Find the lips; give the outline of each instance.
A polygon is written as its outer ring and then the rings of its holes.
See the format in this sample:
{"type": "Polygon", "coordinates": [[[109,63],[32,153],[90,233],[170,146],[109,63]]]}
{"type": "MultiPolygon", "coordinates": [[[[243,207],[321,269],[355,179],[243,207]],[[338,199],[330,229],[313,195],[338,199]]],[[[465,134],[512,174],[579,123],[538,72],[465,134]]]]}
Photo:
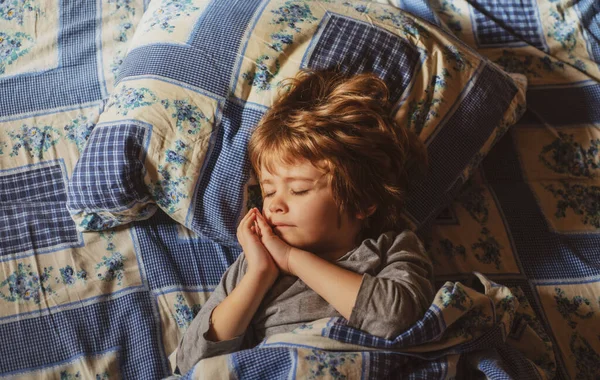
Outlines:
{"type": "Polygon", "coordinates": [[[283,223],[272,223],[273,227],[291,227],[294,225],[283,223]]]}

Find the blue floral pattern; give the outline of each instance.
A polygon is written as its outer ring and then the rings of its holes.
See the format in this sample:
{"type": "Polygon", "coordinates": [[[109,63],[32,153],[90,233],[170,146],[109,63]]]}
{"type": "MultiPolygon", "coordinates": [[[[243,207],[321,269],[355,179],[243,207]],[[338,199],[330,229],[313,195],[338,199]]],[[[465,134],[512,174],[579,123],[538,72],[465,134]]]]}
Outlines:
{"type": "Polygon", "coordinates": [[[448,70],[444,68],[441,75],[434,75],[429,85],[425,90],[425,98],[418,101],[413,100],[410,104],[408,114],[409,116],[407,120],[408,124],[408,128],[412,129],[415,134],[419,135],[427,123],[435,118],[440,117],[436,110],[444,101],[439,92],[443,89],[447,87],[446,79],[452,77],[448,70]]]}
{"type": "Polygon", "coordinates": [[[119,90],[114,92],[109,99],[107,104],[107,108],[116,107],[116,112],[121,115],[127,115],[129,111],[140,107],[149,106],[157,102],[157,97],[153,92],[146,88],[131,88],[124,85],[119,90]]]}
{"type": "Polygon", "coordinates": [[[24,16],[26,12],[37,12],[40,16],[46,14],[36,5],[32,5],[36,3],[31,0],[4,0],[0,2],[0,18],[9,21],[16,20],[19,25],[23,25],[24,21],[24,16]]]}
{"type": "Polygon", "coordinates": [[[453,307],[463,312],[469,309],[473,306],[473,301],[469,295],[463,289],[461,284],[457,283],[452,285],[444,285],[442,288],[442,293],[440,296],[440,301],[444,307],[453,307]]]}
{"type": "Polygon", "coordinates": [[[377,16],[378,19],[382,21],[390,20],[394,25],[396,27],[406,36],[410,35],[416,38],[424,38],[426,39],[430,37],[430,33],[424,28],[420,25],[416,23],[413,19],[401,13],[394,13],[386,9],[384,11],[384,15],[377,16]]]}
{"type": "Polygon", "coordinates": [[[183,330],[187,329],[201,308],[201,304],[195,304],[190,307],[182,294],[177,294],[176,299],[175,307],[175,311],[172,315],[179,328],[183,330]]]}
{"type": "Polygon", "coordinates": [[[183,176],[176,178],[163,166],[159,165],[158,173],[163,178],[158,180],[150,185],[150,190],[153,197],[159,206],[168,213],[172,214],[178,211],[178,205],[181,200],[188,198],[187,193],[179,188],[190,180],[187,176],[183,176]]]}
{"type": "Polygon", "coordinates": [[[24,123],[19,130],[7,132],[13,142],[12,151],[10,154],[11,157],[18,156],[20,148],[22,148],[33,158],[43,159],[43,154],[58,142],[60,137],[62,136],[60,132],[51,126],[45,126],[41,127],[35,126],[28,126],[24,123]]]}
{"type": "Polygon", "coordinates": [[[134,0],[107,0],[108,4],[114,4],[114,9],[112,13],[110,14],[114,14],[120,10],[124,10],[132,16],[136,15],[135,14],[135,7],[132,6],[133,2],[134,3],[134,0]]]}
{"type": "Polygon", "coordinates": [[[301,30],[298,25],[300,23],[316,21],[318,19],[313,16],[310,8],[308,4],[299,4],[295,1],[286,1],[284,5],[275,10],[270,11],[277,16],[272,21],[273,24],[286,26],[298,33],[302,31],[301,30]]]}
{"type": "Polygon", "coordinates": [[[3,149],[8,147],[8,146],[5,142],[1,142],[0,140],[0,155],[3,155],[4,154],[4,150],[3,149]]]}
{"type": "Polygon", "coordinates": [[[185,143],[180,140],[175,140],[175,149],[167,149],[166,154],[166,162],[171,163],[178,167],[180,167],[189,160],[182,154],[190,149],[185,143]]]}
{"type": "Polygon", "coordinates": [[[568,57],[574,66],[585,73],[588,66],[582,60],[576,57],[573,53],[577,45],[577,30],[578,24],[574,21],[568,22],[564,16],[564,12],[560,11],[557,5],[557,9],[550,9],[550,16],[554,19],[554,23],[550,26],[550,30],[547,37],[551,37],[560,43],[563,49],[568,53],[568,57]]]}
{"type": "Polygon", "coordinates": [[[127,42],[128,38],[127,33],[130,30],[132,30],[133,24],[128,21],[124,21],[119,24],[118,28],[119,34],[114,38],[118,41],[123,42],[127,42]]]}
{"type": "Polygon", "coordinates": [[[600,368],[598,364],[600,361],[600,356],[590,344],[587,339],[576,332],[572,332],[571,339],[569,345],[572,355],[571,357],[575,359],[577,373],[575,375],[575,379],[596,379],[600,378],[600,368]]]}
{"type": "Polygon", "coordinates": [[[0,31],[0,74],[4,74],[7,66],[13,64],[18,58],[23,56],[28,53],[33,45],[33,39],[28,34],[21,32],[17,32],[11,35],[0,31]]]}
{"type": "Polygon", "coordinates": [[[280,68],[280,64],[278,59],[274,59],[274,69],[272,72],[266,62],[273,59],[267,55],[261,55],[256,61],[256,67],[254,70],[243,73],[242,77],[247,80],[250,85],[257,88],[258,91],[266,91],[271,89],[271,82],[274,78],[279,72],[280,68]]]}
{"type": "Polygon", "coordinates": [[[364,4],[356,4],[348,1],[341,3],[344,5],[352,8],[359,13],[365,13],[365,14],[369,13],[369,8],[364,4]]]}
{"type": "Polygon", "coordinates": [[[70,287],[76,284],[78,280],[85,284],[87,279],[87,272],[83,269],[77,271],[69,265],[65,267],[59,269],[60,277],[55,278],[57,283],[61,283],[70,287]]]}
{"type": "Polygon", "coordinates": [[[176,119],[176,125],[179,131],[191,135],[196,135],[208,124],[210,124],[210,119],[196,106],[191,104],[189,100],[162,100],[161,103],[166,109],[172,109],[173,112],[171,116],[176,119]]]}
{"type": "Polygon", "coordinates": [[[92,131],[96,124],[89,121],[87,117],[83,115],[79,115],[77,118],[72,120],[70,124],[65,125],[64,128],[66,134],[66,138],[76,144],[79,152],[82,152],[92,131]]]}
{"type": "Polygon", "coordinates": [[[555,217],[559,218],[566,218],[566,209],[571,209],[575,214],[580,216],[582,221],[585,225],[589,224],[596,228],[600,228],[600,187],[592,185],[589,186],[576,183],[571,185],[568,181],[560,180],[561,188],[557,188],[552,184],[542,186],[553,195],[557,199],[555,217]]]}
{"type": "Polygon", "coordinates": [[[271,38],[275,41],[267,45],[269,46],[269,47],[278,52],[283,52],[284,48],[284,45],[291,45],[293,42],[293,35],[288,33],[282,32],[279,32],[271,34],[271,38]]]}
{"type": "Polygon", "coordinates": [[[347,377],[340,372],[340,367],[347,364],[355,363],[355,360],[358,356],[358,354],[352,353],[327,352],[327,351],[313,349],[311,354],[303,358],[314,365],[310,369],[310,375],[309,379],[315,379],[325,377],[336,379],[346,379],[347,377]]]}
{"type": "Polygon", "coordinates": [[[455,5],[453,0],[442,0],[439,4],[438,8],[436,9],[436,13],[437,13],[444,18],[445,23],[449,29],[457,35],[459,35],[462,31],[462,27],[457,15],[461,15],[462,10],[455,5]]]}
{"type": "Polygon", "coordinates": [[[175,26],[171,22],[176,19],[182,16],[182,15],[189,16],[195,11],[199,10],[200,8],[193,6],[192,0],[163,0],[157,9],[152,14],[149,25],[146,31],[149,31],[157,27],[170,33],[174,32],[175,26]]]}
{"type": "Polygon", "coordinates": [[[445,256],[450,259],[461,256],[463,260],[466,258],[466,248],[462,245],[455,245],[448,239],[442,239],[439,241],[441,250],[437,250],[437,254],[441,254],[445,256]]]}
{"type": "Polygon", "coordinates": [[[125,55],[121,50],[118,50],[115,54],[111,63],[110,64],[110,70],[113,75],[114,80],[116,81],[118,73],[118,71],[123,62],[125,55]]]}
{"type": "Polygon", "coordinates": [[[303,5],[297,4],[293,1],[288,1],[282,6],[270,12],[275,15],[271,22],[271,24],[283,26],[281,30],[272,34],[271,33],[272,42],[268,42],[265,44],[277,52],[283,52],[286,46],[291,45],[294,41],[294,37],[293,33],[300,33],[301,31],[299,24],[306,23],[311,23],[317,20],[312,14],[310,7],[305,2],[303,5]]]}
{"type": "Polygon", "coordinates": [[[443,55],[449,62],[453,62],[453,69],[458,72],[462,72],[468,68],[472,68],[473,64],[467,59],[463,53],[458,50],[455,46],[449,45],[444,47],[443,51],[443,55]]]}
{"type": "Polygon", "coordinates": [[[125,268],[124,267],[124,263],[127,259],[120,252],[116,251],[116,247],[112,241],[116,233],[114,230],[109,232],[99,232],[100,236],[107,241],[106,251],[111,255],[107,256],[103,256],[102,259],[95,267],[98,279],[107,282],[111,282],[117,279],[117,285],[121,285],[124,277],[125,268]]]}
{"type": "Polygon", "coordinates": [[[594,315],[594,311],[589,300],[582,296],[574,296],[570,301],[562,289],[556,286],[555,290],[555,294],[554,298],[559,312],[567,322],[569,326],[573,329],[577,327],[577,323],[574,319],[575,316],[581,319],[589,319],[594,315]],[[582,309],[588,309],[586,311],[582,309]]]}
{"type": "Polygon", "coordinates": [[[112,228],[119,225],[123,223],[123,216],[116,216],[112,218],[103,218],[95,214],[87,214],[80,223],[80,227],[85,230],[96,231],[100,231],[112,228]]]}
{"type": "Polygon", "coordinates": [[[600,139],[590,140],[590,146],[587,150],[580,144],[574,140],[574,135],[558,131],[558,137],[551,144],[544,146],[539,155],[540,161],[548,168],[558,173],[565,174],[569,174],[575,177],[595,178],[600,165],[600,157],[599,153],[600,139]]]}
{"type": "Polygon", "coordinates": [[[476,243],[472,244],[472,248],[476,259],[485,264],[494,264],[496,269],[500,270],[501,261],[500,257],[500,253],[503,248],[487,228],[483,227],[481,231],[481,235],[476,243]],[[481,250],[481,254],[476,251],[481,250]]]}
{"type": "Polygon", "coordinates": [[[481,330],[492,323],[492,316],[483,312],[482,306],[476,306],[465,314],[460,317],[457,321],[452,324],[450,329],[447,332],[449,337],[460,337],[469,340],[474,338],[474,333],[481,330]]]}
{"type": "Polygon", "coordinates": [[[65,370],[60,372],[60,380],[71,380],[80,379],[82,378],[79,370],[75,374],[71,373],[70,372],[65,370]]]}
{"type": "Polygon", "coordinates": [[[44,267],[43,271],[40,275],[32,270],[31,264],[24,265],[23,263],[19,263],[16,270],[7,277],[4,281],[0,282],[0,298],[9,302],[32,302],[39,305],[41,300],[42,295],[50,296],[56,294],[49,283],[53,267],[44,267]]]}

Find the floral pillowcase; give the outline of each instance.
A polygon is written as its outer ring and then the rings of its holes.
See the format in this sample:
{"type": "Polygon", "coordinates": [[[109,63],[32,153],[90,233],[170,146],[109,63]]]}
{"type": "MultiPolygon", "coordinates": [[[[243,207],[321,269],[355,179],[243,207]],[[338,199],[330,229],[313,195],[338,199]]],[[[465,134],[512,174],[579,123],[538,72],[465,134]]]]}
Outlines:
{"type": "Polygon", "coordinates": [[[427,146],[430,162],[429,175],[414,187],[404,216],[417,229],[432,220],[454,196],[489,150],[524,111],[526,84],[522,76],[510,76],[445,32],[426,22],[391,6],[368,2],[271,0],[232,3],[226,0],[183,2],[155,1],[150,5],[137,29],[130,49],[122,65],[118,81],[75,169],[68,190],[68,209],[81,230],[99,230],[150,217],[158,208],[199,235],[227,245],[236,245],[236,225],[251,203],[260,201],[260,192],[252,183],[247,155],[247,143],[254,127],[277,96],[280,82],[303,68],[341,70],[348,73],[374,72],[388,84],[396,104],[395,118],[399,125],[414,130],[427,146]]]}

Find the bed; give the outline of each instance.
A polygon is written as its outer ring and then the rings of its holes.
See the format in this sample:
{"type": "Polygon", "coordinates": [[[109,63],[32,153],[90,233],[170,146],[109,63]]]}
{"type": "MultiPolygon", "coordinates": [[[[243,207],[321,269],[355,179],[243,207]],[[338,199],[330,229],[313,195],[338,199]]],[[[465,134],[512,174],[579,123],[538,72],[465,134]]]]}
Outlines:
{"type": "Polygon", "coordinates": [[[599,378],[600,355],[600,4],[596,1],[536,0],[395,0],[385,1],[301,0],[228,1],[160,0],[52,1],[12,0],[0,3],[0,335],[0,378],[155,379],[172,375],[178,341],[227,268],[241,252],[235,241],[235,225],[247,208],[260,203],[260,195],[243,152],[252,127],[273,100],[278,81],[301,67],[375,70],[396,88],[397,122],[415,129],[426,142],[433,161],[433,178],[420,183],[404,217],[422,239],[435,265],[438,296],[422,320],[395,341],[384,341],[350,329],[342,320],[318,321],[294,333],[261,343],[260,349],[209,361],[182,377],[303,378],[453,378],[468,373],[493,378],[599,378]]]}

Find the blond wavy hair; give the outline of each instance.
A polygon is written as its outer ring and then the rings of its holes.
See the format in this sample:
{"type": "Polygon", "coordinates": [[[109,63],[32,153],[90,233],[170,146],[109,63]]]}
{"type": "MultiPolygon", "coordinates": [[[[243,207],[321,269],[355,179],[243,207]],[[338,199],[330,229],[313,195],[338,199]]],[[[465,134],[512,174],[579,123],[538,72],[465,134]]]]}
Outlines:
{"type": "Polygon", "coordinates": [[[279,98],[260,120],[249,141],[249,158],[253,169],[258,176],[263,166],[271,172],[277,163],[293,164],[303,159],[328,172],[333,196],[342,213],[369,215],[372,205],[377,208],[363,223],[363,236],[374,237],[388,230],[398,230],[403,228],[400,212],[405,202],[407,186],[415,175],[424,175],[427,163],[427,154],[424,145],[414,133],[397,125],[393,118],[388,89],[385,83],[375,75],[370,73],[348,76],[337,72],[301,70],[295,77],[282,82],[283,92],[279,98]]]}

